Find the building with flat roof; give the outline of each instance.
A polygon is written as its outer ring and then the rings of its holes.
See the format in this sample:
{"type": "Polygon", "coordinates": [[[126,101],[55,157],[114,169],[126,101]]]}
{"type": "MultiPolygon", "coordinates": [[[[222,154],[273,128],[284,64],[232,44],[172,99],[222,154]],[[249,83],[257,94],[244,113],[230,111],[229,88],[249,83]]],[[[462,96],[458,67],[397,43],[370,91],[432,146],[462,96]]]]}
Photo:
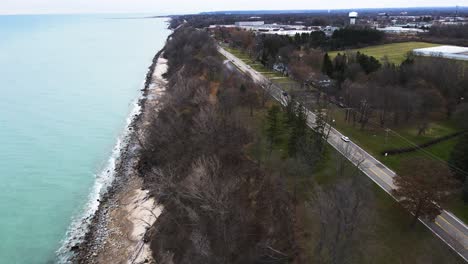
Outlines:
{"type": "Polygon", "coordinates": [[[314,31],[312,30],[284,30],[266,31],[262,32],[261,30],[258,30],[264,34],[272,34],[283,35],[294,36],[297,34],[301,34],[306,33],[304,34],[309,34],[314,31]]]}
{"type": "Polygon", "coordinates": [[[265,24],[264,21],[238,21],[240,22],[235,22],[235,25],[239,27],[250,26],[261,26],[265,24]]]}
{"type": "Polygon", "coordinates": [[[382,31],[386,33],[393,34],[403,34],[414,35],[416,34],[425,32],[424,30],[416,28],[405,28],[397,26],[390,26],[392,27],[378,28],[377,29],[377,30],[382,31]]]}
{"type": "Polygon", "coordinates": [[[420,56],[437,57],[460,60],[468,61],[468,47],[454,46],[446,45],[442,45],[444,46],[438,46],[434,47],[417,49],[413,50],[413,54],[420,56]]]}

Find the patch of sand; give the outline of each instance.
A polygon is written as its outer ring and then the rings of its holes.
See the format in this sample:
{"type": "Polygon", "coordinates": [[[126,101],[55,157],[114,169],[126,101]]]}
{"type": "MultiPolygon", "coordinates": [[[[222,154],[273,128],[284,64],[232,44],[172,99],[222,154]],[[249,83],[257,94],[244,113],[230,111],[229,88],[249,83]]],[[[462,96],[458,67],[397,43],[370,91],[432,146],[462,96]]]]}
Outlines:
{"type": "Polygon", "coordinates": [[[148,245],[142,242],[146,231],[156,220],[162,211],[162,207],[157,206],[153,198],[149,197],[147,191],[141,189],[142,181],[139,177],[134,177],[128,181],[124,191],[120,192],[117,196],[118,205],[108,209],[109,219],[107,226],[109,233],[103,248],[96,257],[97,263],[138,263],[151,262],[151,252],[148,245]]]}
{"type": "Polygon", "coordinates": [[[148,192],[140,189],[134,191],[131,203],[124,208],[130,213],[127,219],[133,224],[132,231],[130,235],[130,239],[138,243],[134,251],[135,253],[132,257],[130,263],[139,263],[151,258],[151,252],[148,245],[143,242],[144,236],[148,228],[152,226],[162,211],[162,207],[156,205],[155,200],[148,196],[148,192]]]}

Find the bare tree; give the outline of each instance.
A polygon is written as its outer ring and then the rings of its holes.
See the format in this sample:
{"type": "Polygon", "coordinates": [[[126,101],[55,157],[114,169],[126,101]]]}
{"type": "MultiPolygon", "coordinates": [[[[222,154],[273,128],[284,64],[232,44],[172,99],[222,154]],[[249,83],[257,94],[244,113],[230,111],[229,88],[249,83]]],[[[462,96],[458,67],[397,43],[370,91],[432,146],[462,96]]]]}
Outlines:
{"type": "Polygon", "coordinates": [[[400,204],[406,209],[411,212],[414,216],[411,226],[415,225],[419,217],[433,221],[441,212],[440,204],[448,198],[455,185],[452,178],[451,173],[448,167],[440,163],[420,158],[413,158],[403,162],[399,173],[394,179],[394,183],[397,188],[392,192],[396,197],[400,199],[400,204]]]}
{"type": "Polygon", "coordinates": [[[320,225],[318,241],[314,250],[314,259],[316,263],[351,263],[354,256],[358,254],[359,248],[358,237],[364,232],[368,231],[372,219],[372,215],[369,204],[372,200],[372,194],[367,186],[354,177],[340,182],[333,186],[328,188],[317,187],[314,192],[313,197],[309,202],[310,206],[315,209],[320,220],[320,225]]]}
{"type": "Polygon", "coordinates": [[[369,188],[369,182],[364,178],[359,176],[360,172],[359,167],[361,167],[364,161],[364,155],[356,151],[348,145],[343,145],[340,151],[343,155],[338,154],[336,168],[336,174],[340,181],[332,186],[323,187],[319,186],[315,188],[308,203],[311,208],[317,213],[320,221],[318,240],[314,250],[314,261],[317,263],[351,263],[354,256],[359,255],[360,247],[359,237],[373,228],[371,223],[374,219],[374,215],[371,209],[373,198],[373,194],[369,188]],[[349,157],[353,157],[351,164],[344,156],[349,157]]]}

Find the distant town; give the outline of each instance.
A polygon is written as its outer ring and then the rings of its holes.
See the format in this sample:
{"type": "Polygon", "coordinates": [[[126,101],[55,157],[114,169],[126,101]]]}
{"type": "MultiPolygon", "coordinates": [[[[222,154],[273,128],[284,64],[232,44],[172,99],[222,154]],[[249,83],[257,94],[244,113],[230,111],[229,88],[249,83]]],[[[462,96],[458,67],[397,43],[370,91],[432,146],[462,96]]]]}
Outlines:
{"type": "MultiPolygon", "coordinates": [[[[397,15],[391,15],[385,12],[379,13],[373,16],[369,14],[360,18],[358,12],[352,11],[349,15],[348,25],[369,27],[383,32],[388,34],[409,35],[416,35],[420,33],[427,33],[433,25],[440,26],[460,26],[468,24],[468,16],[460,16],[456,14],[452,16],[414,15],[408,15],[408,12],[401,12],[397,15]]],[[[331,25],[321,26],[308,26],[302,21],[295,21],[291,24],[281,24],[275,23],[267,24],[258,16],[253,16],[245,21],[237,21],[233,24],[221,25],[211,25],[207,28],[212,29],[221,27],[228,28],[237,28],[252,31],[261,34],[274,34],[292,36],[299,34],[308,34],[319,31],[324,32],[327,37],[332,36],[333,32],[341,27],[331,25]]],[[[468,60],[468,47],[453,47],[442,46],[414,50],[418,55],[425,56],[440,56],[453,59],[468,60]]]]}
{"type": "MultiPolygon", "coordinates": [[[[284,35],[293,37],[298,34],[309,34],[313,32],[323,32],[327,37],[331,37],[336,30],[348,26],[362,27],[371,28],[382,32],[386,34],[393,35],[395,39],[413,38],[419,35],[429,33],[432,27],[454,27],[468,25],[468,13],[462,12],[461,14],[457,7],[452,13],[424,14],[413,15],[407,11],[391,12],[374,12],[376,13],[365,12],[361,15],[355,11],[349,11],[347,20],[343,14],[330,14],[330,16],[341,19],[332,23],[326,24],[326,19],[320,20],[321,16],[314,21],[306,22],[301,20],[274,22],[272,15],[267,15],[268,21],[265,21],[263,16],[245,16],[244,20],[226,24],[210,24],[206,29],[211,30],[218,28],[236,28],[246,30],[260,34],[269,34],[284,35]]],[[[425,56],[442,56],[448,58],[464,60],[468,60],[468,48],[464,47],[451,47],[441,46],[415,50],[418,55],[425,56]]],[[[295,15],[299,17],[302,15],[295,15]]]]}

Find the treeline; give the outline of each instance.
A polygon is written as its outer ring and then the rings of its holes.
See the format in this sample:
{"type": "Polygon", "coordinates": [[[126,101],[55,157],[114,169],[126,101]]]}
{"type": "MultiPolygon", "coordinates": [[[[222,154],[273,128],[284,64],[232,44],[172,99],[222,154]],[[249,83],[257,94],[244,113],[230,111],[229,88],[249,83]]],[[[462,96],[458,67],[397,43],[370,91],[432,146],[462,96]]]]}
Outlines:
{"type": "Polygon", "coordinates": [[[423,34],[419,35],[419,41],[425,41],[429,42],[442,44],[449,45],[468,46],[468,25],[435,25],[430,28],[428,33],[423,34]]]}
{"type": "Polygon", "coordinates": [[[330,38],[327,37],[323,31],[317,31],[309,33],[305,33],[297,34],[293,37],[285,36],[279,38],[289,38],[289,42],[295,46],[300,47],[305,45],[310,48],[320,48],[324,50],[334,50],[346,48],[366,46],[373,44],[380,44],[384,39],[384,33],[380,31],[373,29],[362,27],[346,27],[334,31],[330,38]]]}
{"type": "Polygon", "coordinates": [[[437,144],[444,141],[457,137],[467,132],[465,131],[460,131],[451,134],[436,138],[422,144],[417,145],[410,147],[397,148],[393,149],[389,149],[382,151],[381,150],[381,155],[394,155],[418,151],[424,148],[426,148],[437,144]]]}
{"type": "Polygon", "coordinates": [[[294,241],[292,227],[292,209],[291,200],[280,178],[271,175],[245,156],[243,148],[253,140],[252,133],[243,125],[238,114],[239,107],[252,109],[259,106],[257,90],[249,79],[238,75],[223,66],[213,41],[207,33],[184,27],[176,31],[167,43],[164,54],[169,63],[167,90],[161,101],[161,108],[147,128],[142,155],[139,167],[144,179],[145,186],[165,209],[147,235],[155,259],[160,263],[290,263],[294,257],[294,241]]]}
{"type": "Polygon", "coordinates": [[[203,14],[193,15],[173,16],[171,22],[171,28],[175,28],[186,20],[190,26],[197,28],[204,28],[213,25],[231,25],[239,21],[246,21],[259,20],[263,21],[267,24],[277,23],[279,24],[313,26],[324,26],[328,25],[339,26],[343,26],[348,22],[347,13],[337,14],[330,16],[329,14],[321,13],[314,14],[298,13],[293,14],[263,14],[259,15],[251,14],[203,14]],[[252,17],[260,17],[258,18],[252,19],[252,17]]]}
{"type": "Polygon", "coordinates": [[[383,66],[373,59],[364,63],[359,61],[359,54],[352,56],[346,54],[335,57],[332,65],[331,76],[337,80],[336,96],[341,97],[345,105],[350,108],[346,116],[346,121],[360,124],[362,129],[372,120],[378,120],[378,124],[382,127],[395,126],[410,122],[418,124],[418,134],[424,134],[428,128],[430,120],[450,119],[457,108],[464,102],[464,98],[468,93],[468,81],[463,64],[448,60],[436,58],[409,58],[400,66],[389,63],[384,60],[383,66]]]}
{"type": "MultiPolygon", "coordinates": [[[[458,140],[452,151],[450,155],[449,160],[450,167],[454,176],[459,182],[463,183],[462,192],[462,198],[465,204],[468,204],[468,155],[466,154],[468,149],[468,133],[464,133],[458,140]]],[[[458,108],[455,114],[455,120],[462,130],[468,131],[468,103],[465,103],[458,108]]]]}
{"type": "Polygon", "coordinates": [[[322,72],[332,78],[338,81],[338,84],[342,83],[345,79],[355,80],[363,74],[369,74],[376,71],[380,69],[382,65],[376,58],[364,54],[359,52],[353,53],[353,52],[343,53],[345,54],[338,53],[333,60],[326,53],[323,58],[322,72]]]}
{"type": "Polygon", "coordinates": [[[303,48],[310,49],[332,50],[366,46],[381,43],[384,39],[384,33],[377,30],[364,27],[347,27],[334,31],[331,37],[327,37],[324,32],[320,31],[298,34],[294,36],[271,34],[261,34],[257,35],[252,32],[239,29],[227,28],[220,28],[214,29],[214,34],[218,40],[230,43],[235,47],[242,49],[250,54],[254,54],[255,58],[264,61],[268,58],[276,59],[280,49],[287,46],[291,49],[299,49],[303,48]]]}
{"type": "Polygon", "coordinates": [[[363,27],[345,27],[347,28],[342,28],[335,31],[334,32],[328,46],[324,47],[330,50],[342,49],[346,48],[366,46],[374,44],[378,44],[383,41],[385,34],[381,31],[369,28],[363,27]]]}
{"type": "Polygon", "coordinates": [[[468,24],[466,25],[444,25],[434,26],[430,28],[429,33],[431,36],[436,37],[448,38],[463,39],[468,39],[468,24]]]}

